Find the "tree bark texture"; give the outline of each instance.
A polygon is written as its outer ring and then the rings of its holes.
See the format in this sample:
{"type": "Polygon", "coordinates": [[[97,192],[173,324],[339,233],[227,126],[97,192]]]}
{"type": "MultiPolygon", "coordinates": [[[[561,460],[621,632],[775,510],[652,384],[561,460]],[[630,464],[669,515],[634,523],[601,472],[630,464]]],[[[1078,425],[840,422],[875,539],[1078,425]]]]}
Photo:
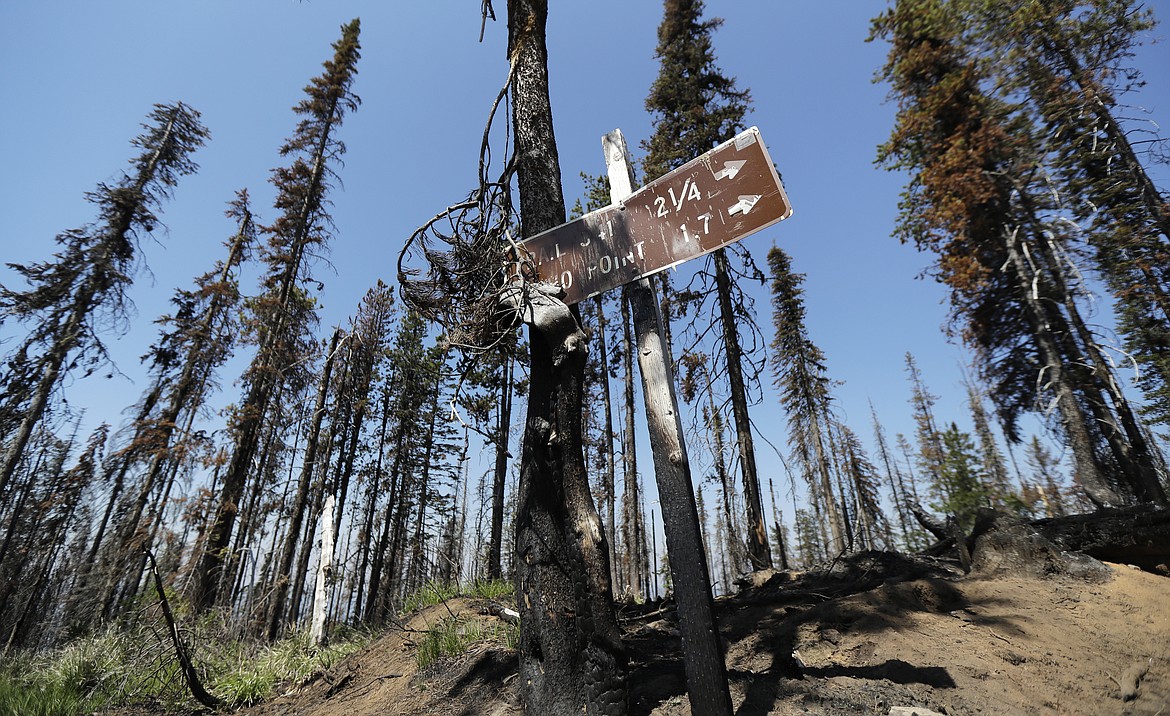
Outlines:
{"type": "Polygon", "coordinates": [[[1037,520],[1029,523],[1038,532],[1064,549],[1081,551],[1099,560],[1131,564],[1170,577],[1170,510],[1149,504],[1099,510],[1093,513],[1037,520]]]}
{"type": "Polygon", "coordinates": [[[644,534],[639,507],[641,486],[638,478],[635,419],[635,402],[633,356],[635,348],[627,286],[621,292],[621,318],[623,326],[623,382],[624,426],[622,444],[623,470],[622,531],[623,594],[639,598],[643,597],[643,552],[644,534]]]}
{"type": "Polygon", "coordinates": [[[616,468],[613,446],[613,416],[608,364],[609,356],[606,337],[607,327],[602,299],[599,295],[594,300],[598,324],[597,332],[598,342],[597,346],[601,356],[600,364],[602,373],[601,378],[604,413],[602,449],[606,462],[604,477],[604,484],[606,516],[605,524],[609,545],[609,559],[611,568],[618,563],[615,547],[616,532],[615,511],[616,468]]]}
{"type": "Polygon", "coordinates": [[[1024,302],[1040,356],[1044,363],[1037,379],[1048,385],[1055,396],[1063,427],[1073,456],[1074,470],[1079,482],[1091,500],[1100,506],[1120,505],[1124,499],[1108,482],[1101,464],[1093,448],[1094,441],[1086,426],[1088,420],[1069,383],[1061,354],[1051,330],[1051,324],[1055,319],[1045,310],[1033,288],[1032,277],[1035,272],[1028,264],[1017,231],[1004,230],[1004,238],[1013,276],[1024,302]]]}
{"type": "MultiPolygon", "coordinates": [[[[334,361],[340,337],[340,329],[335,329],[320,379],[298,486],[288,523],[287,532],[275,576],[276,583],[268,612],[267,637],[271,642],[279,635],[288,594],[293,562],[308,501],[313,474],[318,462],[317,455],[322,423],[326,410],[326,403],[334,361]]],[[[318,470],[318,475],[324,471],[318,470]]]]}
{"type": "MultiPolygon", "coordinates": [[[[626,654],[622,645],[612,601],[607,542],[590,492],[583,451],[582,404],[587,343],[575,312],[537,286],[513,285],[501,294],[501,303],[517,311],[530,328],[531,380],[517,501],[515,578],[521,619],[519,687],[527,713],[554,716],[588,714],[621,715],[626,713],[626,654]]],[[[564,222],[565,212],[548,92],[547,53],[545,42],[546,0],[509,0],[509,59],[513,67],[513,115],[523,235],[530,236],[564,222]]]]}
{"type": "Polygon", "coordinates": [[[488,579],[499,579],[502,575],[502,542],[505,494],[507,476],[509,432],[512,416],[513,375],[514,359],[506,356],[503,367],[504,373],[497,410],[495,466],[493,476],[492,504],[489,546],[488,579]]]}
{"type": "Polygon", "coordinates": [[[677,403],[670,388],[672,379],[661,333],[644,329],[657,324],[658,305],[648,279],[640,279],[631,286],[630,299],[638,332],[637,340],[640,365],[644,378],[644,396],[666,536],[679,623],[692,713],[713,716],[732,713],[724,656],[714,617],[714,608],[689,466],[677,403]]]}

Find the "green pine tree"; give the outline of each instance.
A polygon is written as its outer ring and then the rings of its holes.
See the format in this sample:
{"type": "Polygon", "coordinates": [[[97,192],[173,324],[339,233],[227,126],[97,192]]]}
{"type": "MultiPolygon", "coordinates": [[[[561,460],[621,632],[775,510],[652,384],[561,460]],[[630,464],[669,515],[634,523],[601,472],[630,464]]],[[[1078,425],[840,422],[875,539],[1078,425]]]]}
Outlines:
{"type": "Polygon", "coordinates": [[[944,455],[940,471],[931,484],[931,493],[935,500],[932,506],[936,511],[948,515],[953,515],[964,530],[968,530],[973,525],[977,509],[990,505],[990,491],[985,483],[983,468],[970,435],[959,430],[954,422],[941,435],[944,455]]]}

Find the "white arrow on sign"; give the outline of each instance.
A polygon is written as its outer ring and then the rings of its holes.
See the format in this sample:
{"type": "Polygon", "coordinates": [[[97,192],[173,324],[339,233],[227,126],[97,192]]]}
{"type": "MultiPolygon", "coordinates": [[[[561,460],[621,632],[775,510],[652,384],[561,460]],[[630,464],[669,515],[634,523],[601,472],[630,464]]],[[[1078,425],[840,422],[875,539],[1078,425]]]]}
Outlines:
{"type": "Polygon", "coordinates": [[[753,207],[760,199],[762,195],[742,195],[738,197],[739,201],[728,209],[728,216],[732,215],[738,212],[742,212],[742,214],[747,215],[753,207]]]}
{"type": "Polygon", "coordinates": [[[722,170],[714,173],[715,180],[721,180],[725,178],[732,179],[737,175],[742,167],[746,164],[746,160],[734,160],[725,162],[722,170]]]}

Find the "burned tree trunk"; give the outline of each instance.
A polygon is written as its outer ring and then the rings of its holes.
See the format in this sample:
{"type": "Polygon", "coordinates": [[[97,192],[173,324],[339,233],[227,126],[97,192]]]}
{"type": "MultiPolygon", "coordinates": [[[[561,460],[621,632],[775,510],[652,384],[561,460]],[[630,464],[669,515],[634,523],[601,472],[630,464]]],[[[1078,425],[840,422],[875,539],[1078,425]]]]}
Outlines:
{"type": "MultiPolygon", "coordinates": [[[[521,618],[520,651],[520,689],[528,714],[626,714],[626,660],[612,603],[607,542],[590,491],[584,462],[581,413],[587,343],[576,313],[538,285],[514,285],[501,294],[501,303],[518,312],[530,328],[531,378],[517,506],[515,575],[521,618]]],[[[529,236],[564,222],[565,212],[549,101],[545,33],[547,0],[510,0],[509,5],[509,58],[513,67],[513,115],[523,234],[529,236]]]]}
{"type": "Polygon", "coordinates": [[[1102,509],[1089,514],[1073,515],[1035,521],[1030,524],[1036,531],[1064,549],[1081,551],[1099,560],[1132,564],[1170,577],[1170,510],[1149,504],[1142,504],[1123,508],[1102,509]]]}

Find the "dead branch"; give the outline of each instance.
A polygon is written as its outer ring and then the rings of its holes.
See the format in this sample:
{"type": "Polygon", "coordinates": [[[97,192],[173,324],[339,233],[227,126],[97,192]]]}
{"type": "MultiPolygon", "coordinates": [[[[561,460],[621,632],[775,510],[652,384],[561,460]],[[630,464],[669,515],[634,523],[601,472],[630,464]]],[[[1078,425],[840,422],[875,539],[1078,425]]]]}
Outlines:
{"type": "Polygon", "coordinates": [[[224,704],[222,701],[211,694],[204,688],[191,661],[189,653],[181,638],[162,583],[153,554],[149,549],[143,551],[148,559],[149,565],[164,617],[168,627],[175,649],[182,673],[189,689],[196,700],[205,707],[215,709],[224,704]]]}
{"type": "Polygon", "coordinates": [[[907,503],[911,512],[920,525],[939,540],[947,540],[953,537],[951,531],[946,524],[935,519],[928,513],[917,503],[908,501],[907,503]]]}

